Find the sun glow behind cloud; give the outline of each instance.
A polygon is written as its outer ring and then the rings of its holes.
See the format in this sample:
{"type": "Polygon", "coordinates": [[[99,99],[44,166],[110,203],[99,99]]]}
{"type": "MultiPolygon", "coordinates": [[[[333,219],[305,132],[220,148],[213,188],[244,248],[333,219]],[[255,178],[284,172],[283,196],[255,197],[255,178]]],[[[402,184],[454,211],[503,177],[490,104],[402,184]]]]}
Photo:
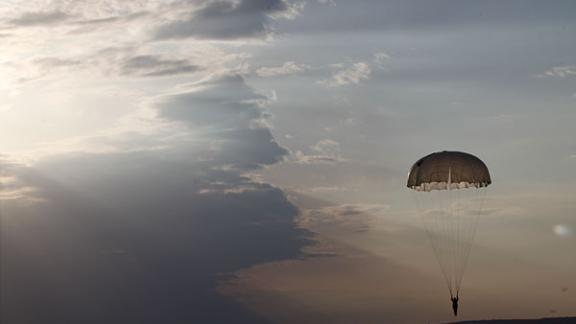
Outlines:
{"type": "MultiPolygon", "coordinates": [[[[73,141],[80,145],[80,139],[113,133],[142,131],[141,123],[153,124],[153,118],[144,105],[146,97],[151,97],[172,89],[180,83],[198,80],[218,71],[224,71],[236,65],[243,54],[230,53],[209,42],[192,40],[178,43],[155,43],[146,41],[146,34],[141,27],[142,23],[153,22],[159,17],[150,17],[139,20],[102,23],[99,28],[76,33],[77,23],[71,23],[62,17],[53,18],[64,20],[56,25],[43,26],[47,23],[37,15],[28,18],[39,20],[39,25],[7,27],[11,34],[6,40],[1,69],[0,91],[3,95],[0,104],[0,143],[4,153],[33,155],[41,151],[45,154],[51,150],[62,152],[62,143],[73,141]],[[118,33],[117,28],[123,28],[123,33],[118,33]]],[[[19,12],[12,15],[26,15],[23,7],[19,12]]],[[[116,14],[121,15],[125,10],[120,8],[116,14]]],[[[91,22],[85,16],[80,22],[91,22]]],[[[74,13],[74,4],[68,10],[74,13]]]]}

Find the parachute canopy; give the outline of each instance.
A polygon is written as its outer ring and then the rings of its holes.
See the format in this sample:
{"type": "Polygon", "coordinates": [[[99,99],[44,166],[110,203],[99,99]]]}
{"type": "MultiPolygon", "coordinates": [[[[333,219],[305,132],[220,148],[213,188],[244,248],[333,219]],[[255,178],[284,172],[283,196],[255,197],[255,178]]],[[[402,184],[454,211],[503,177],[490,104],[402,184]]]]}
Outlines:
{"type": "Polygon", "coordinates": [[[430,154],[417,161],[412,167],[408,176],[407,185],[412,191],[419,208],[423,223],[450,293],[451,297],[458,297],[477,227],[478,217],[481,213],[487,187],[492,181],[487,167],[479,158],[467,153],[451,151],[443,151],[430,154]]]}
{"type": "Polygon", "coordinates": [[[430,154],[417,161],[412,167],[409,174],[407,184],[408,187],[417,191],[447,190],[448,189],[480,188],[488,186],[491,182],[490,174],[487,167],[480,159],[473,155],[467,153],[455,151],[443,151],[430,154]]]}

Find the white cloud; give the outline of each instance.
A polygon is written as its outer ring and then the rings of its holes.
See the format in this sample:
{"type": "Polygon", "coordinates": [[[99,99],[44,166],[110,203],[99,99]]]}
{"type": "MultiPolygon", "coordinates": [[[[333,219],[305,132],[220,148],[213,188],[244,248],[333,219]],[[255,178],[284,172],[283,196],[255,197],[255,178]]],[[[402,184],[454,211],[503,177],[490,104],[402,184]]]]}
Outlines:
{"type": "Polygon", "coordinates": [[[336,4],[335,0],[318,0],[319,3],[331,6],[336,6],[336,4]]]}
{"type": "Polygon", "coordinates": [[[371,72],[370,66],[364,62],[358,62],[353,64],[334,73],[330,79],[322,80],[318,82],[320,84],[330,88],[342,86],[352,84],[359,84],[363,80],[369,79],[371,72]]]}
{"type": "Polygon", "coordinates": [[[301,151],[297,151],[292,155],[296,163],[303,164],[318,164],[325,163],[329,164],[339,162],[339,159],[335,157],[323,155],[312,155],[306,154],[301,151]]]}
{"type": "Polygon", "coordinates": [[[568,65],[564,66],[559,66],[553,67],[545,71],[543,74],[539,75],[541,77],[555,77],[564,78],[572,76],[576,76],[576,65],[568,65]]]}
{"type": "Polygon", "coordinates": [[[388,53],[384,52],[378,52],[374,54],[374,59],[373,59],[376,66],[381,69],[385,69],[386,68],[386,64],[390,61],[391,57],[388,53]]]}
{"type": "Polygon", "coordinates": [[[333,140],[328,139],[325,139],[321,140],[311,147],[311,149],[323,155],[330,156],[337,158],[339,158],[341,154],[340,153],[340,143],[337,142],[333,140]]]}
{"type": "Polygon", "coordinates": [[[292,61],[288,61],[280,66],[262,67],[256,70],[256,74],[261,77],[267,77],[284,75],[288,75],[300,73],[308,70],[311,68],[309,65],[303,64],[299,64],[292,61]]]}
{"type": "Polygon", "coordinates": [[[314,152],[314,154],[306,154],[301,151],[297,151],[292,155],[296,163],[303,164],[319,164],[326,163],[328,164],[346,161],[341,157],[341,151],[340,144],[333,140],[328,139],[324,139],[319,141],[315,145],[310,146],[310,150],[314,152]]]}
{"type": "Polygon", "coordinates": [[[122,15],[128,15],[137,12],[148,10],[157,10],[162,6],[164,1],[156,0],[133,0],[129,1],[121,0],[72,0],[56,1],[34,0],[13,0],[8,3],[3,1],[0,10],[0,15],[15,17],[27,17],[27,20],[31,20],[36,22],[40,20],[52,20],[55,13],[61,13],[67,15],[81,17],[89,19],[98,19],[122,15]]]}

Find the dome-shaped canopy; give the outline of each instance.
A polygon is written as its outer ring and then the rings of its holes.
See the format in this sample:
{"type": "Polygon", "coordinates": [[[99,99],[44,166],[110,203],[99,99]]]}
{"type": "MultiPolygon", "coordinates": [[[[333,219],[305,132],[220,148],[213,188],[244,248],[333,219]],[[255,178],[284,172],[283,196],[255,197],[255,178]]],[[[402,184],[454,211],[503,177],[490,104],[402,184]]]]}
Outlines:
{"type": "Polygon", "coordinates": [[[417,191],[445,190],[450,189],[461,189],[474,187],[476,188],[485,187],[491,184],[491,178],[487,167],[480,159],[473,155],[467,153],[454,151],[443,151],[430,154],[417,161],[412,167],[409,174],[407,184],[408,187],[417,191]]]}

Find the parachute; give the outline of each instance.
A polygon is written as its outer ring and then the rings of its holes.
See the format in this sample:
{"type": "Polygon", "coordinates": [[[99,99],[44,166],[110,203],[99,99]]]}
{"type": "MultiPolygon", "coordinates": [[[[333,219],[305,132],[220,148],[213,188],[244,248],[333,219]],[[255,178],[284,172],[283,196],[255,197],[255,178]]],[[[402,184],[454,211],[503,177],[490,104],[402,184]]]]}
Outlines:
{"type": "Polygon", "coordinates": [[[476,231],[479,215],[481,214],[487,186],[491,184],[491,178],[487,167],[480,159],[468,153],[452,151],[443,151],[430,154],[417,161],[411,168],[407,182],[407,187],[413,190],[421,212],[423,223],[450,293],[451,297],[458,296],[476,231]]]}

